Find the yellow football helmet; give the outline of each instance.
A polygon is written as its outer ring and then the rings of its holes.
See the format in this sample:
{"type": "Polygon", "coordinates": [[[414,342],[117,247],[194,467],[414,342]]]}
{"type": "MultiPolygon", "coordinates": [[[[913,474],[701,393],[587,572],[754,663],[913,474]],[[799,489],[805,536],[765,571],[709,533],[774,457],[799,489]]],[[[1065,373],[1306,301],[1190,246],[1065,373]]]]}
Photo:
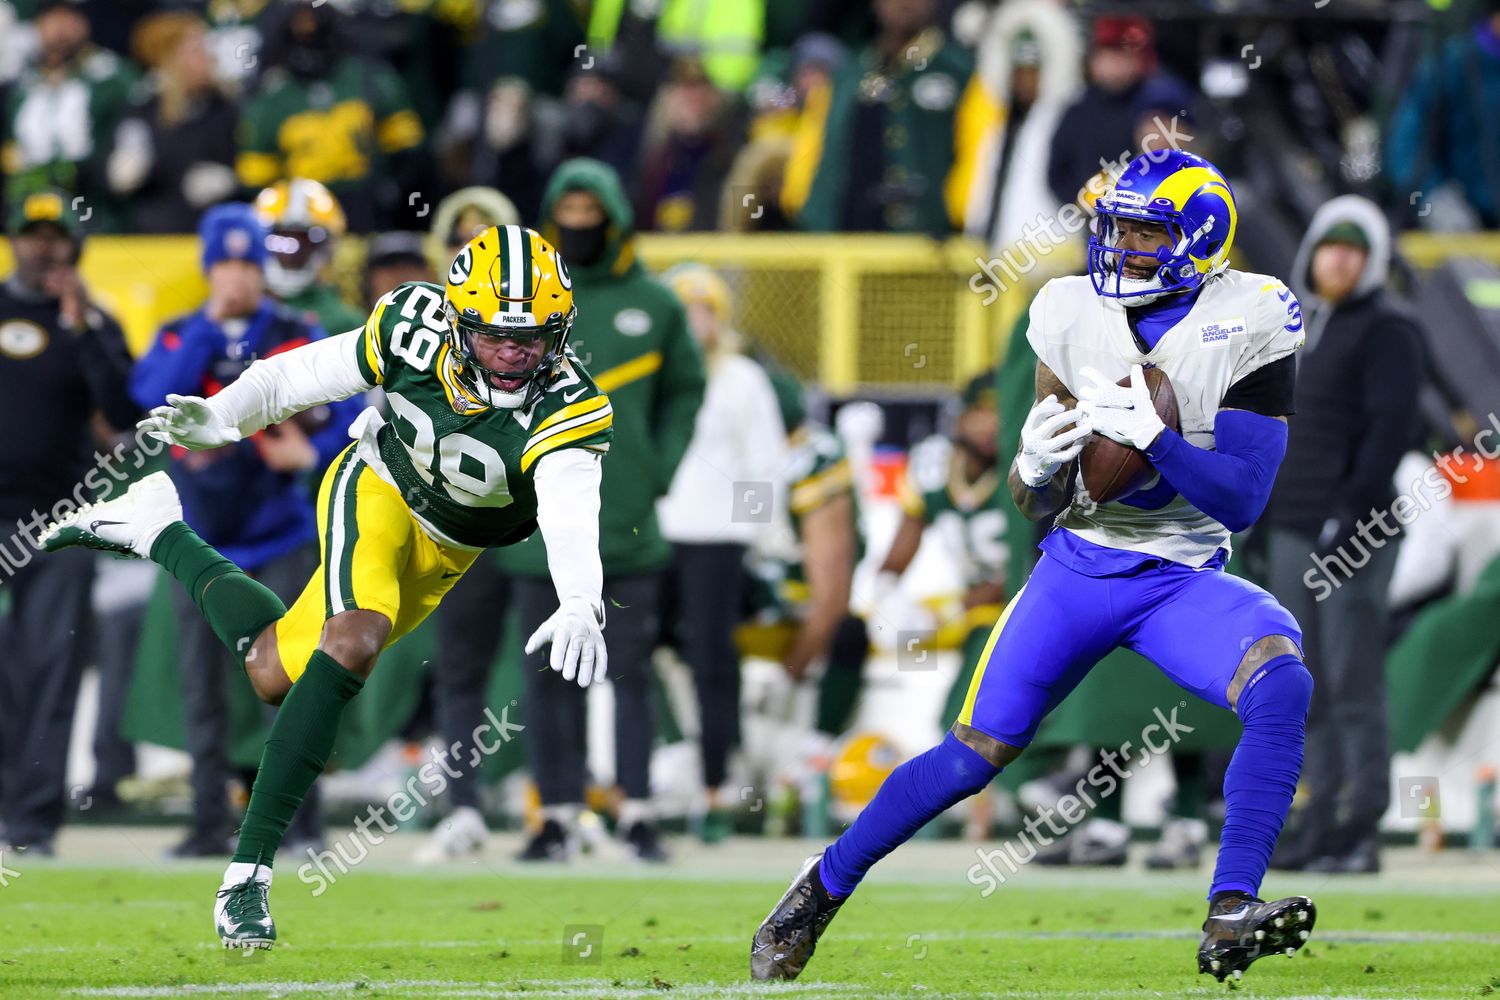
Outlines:
{"type": "Polygon", "coordinates": [[[303,177],[279,181],[261,191],[254,201],[254,209],[268,229],[267,247],[269,254],[265,270],[266,281],[273,294],[280,298],[294,297],[312,284],[332,257],[334,243],[347,229],[346,218],[336,197],[320,182],[303,177]]]}
{"type": "Polygon", "coordinates": [[[460,363],[459,377],[481,398],[498,408],[528,409],[545,388],[545,382],[560,364],[576,314],[571,276],[560,254],[537,231],[517,225],[490,227],[471,239],[454,258],[448,270],[445,292],[450,344],[460,363]],[[476,336],[515,341],[541,340],[541,349],[533,363],[519,370],[501,371],[481,365],[474,348],[476,336]],[[506,387],[499,382],[519,383],[506,387]]]}
{"type": "Polygon", "coordinates": [[[869,732],[853,732],[842,739],[829,770],[829,791],[835,813],[855,813],[869,804],[882,784],[903,760],[903,754],[893,742],[881,734],[869,732]]]}

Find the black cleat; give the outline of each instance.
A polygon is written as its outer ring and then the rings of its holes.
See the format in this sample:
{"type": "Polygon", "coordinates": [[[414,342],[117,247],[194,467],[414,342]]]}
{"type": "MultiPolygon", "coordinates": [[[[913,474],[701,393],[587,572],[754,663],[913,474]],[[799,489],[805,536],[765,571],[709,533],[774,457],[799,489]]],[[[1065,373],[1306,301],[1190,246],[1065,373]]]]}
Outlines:
{"type": "Polygon", "coordinates": [[[1268,902],[1241,893],[1231,893],[1211,904],[1198,954],[1199,973],[1212,974],[1221,982],[1230,976],[1239,979],[1250,964],[1260,958],[1275,954],[1293,955],[1308,939],[1316,918],[1316,907],[1309,897],[1296,896],[1268,902]]]}
{"type": "Polygon", "coordinates": [[[662,846],[658,829],[654,823],[646,821],[637,821],[630,826],[624,838],[628,851],[638,860],[650,863],[666,863],[668,856],[662,846]]]}
{"type": "Polygon", "coordinates": [[[517,860],[525,862],[568,861],[573,853],[573,848],[568,836],[561,823],[554,819],[545,819],[542,826],[531,839],[521,853],[517,856],[517,860]]]}
{"type": "Polygon", "coordinates": [[[830,897],[822,886],[818,873],[818,865],[823,855],[819,854],[807,859],[789,888],[758,929],[753,939],[750,960],[752,978],[761,981],[775,979],[795,980],[803,970],[813,954],[818,940],[844,901],[830,897]]]}

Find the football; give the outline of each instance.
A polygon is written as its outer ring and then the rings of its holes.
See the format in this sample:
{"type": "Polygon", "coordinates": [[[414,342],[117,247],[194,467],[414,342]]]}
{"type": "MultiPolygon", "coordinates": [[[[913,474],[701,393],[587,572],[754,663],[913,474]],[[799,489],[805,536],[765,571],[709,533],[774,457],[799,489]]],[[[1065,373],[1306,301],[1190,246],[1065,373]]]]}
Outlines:
{"type": "MultiPolygon", "coordinates": [[[[1145,486],[1156,473],[1145,454],[1134,448],[1117,442],[1095,432],[1089,438],[1080,456],[1083,484],[1090,498],[1100,503],[1121,499],[1145,486]]],[[[1145,380],[1157,413],[1167,427],[1180,432],[1177,398],[1170,380],[1160,368],[1148,366],[1144,368],[1145,380]]],[[[1129,375],[1116,384],[1128,387],[1129,375]]]]}

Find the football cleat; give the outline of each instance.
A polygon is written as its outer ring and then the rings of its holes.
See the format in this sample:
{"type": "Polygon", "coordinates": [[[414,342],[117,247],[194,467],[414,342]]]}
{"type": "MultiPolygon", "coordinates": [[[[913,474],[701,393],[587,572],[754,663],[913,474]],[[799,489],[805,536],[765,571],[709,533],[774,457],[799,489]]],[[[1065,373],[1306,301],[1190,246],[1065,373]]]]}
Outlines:
{"type": "Polygon", "coordinates": [[[268,906],[269,881],[257,879],[261,865],[257,865],[250,876],[237,884],[221,887],[218,891],[214,914],[215,928],[225,948],[270,949],[276,941],[276,931],[268,906]]]}
{"type": "Polygon", "coordinates": [[[659,831],[655,823],[647,821],[638,821],[631,824],[624,837],[625,844],[631,856],[641,861],[652,863],[663,863],[668,860],[668,856],[661,844],[659,831]]]}
{"type": "Polygon", "coordinates": [[[1309,897],[1295,896],[1269,902],[1235,892],[1225,896],[1211,906],[1198,953],[1199,972],[1214,975],[1221,983],[1228,977],[1240,978],[1247,967],[1259,958],[1274,954],[1292,955],[1308,940],[1316,918],[1316,907],[1309,897]]]}
{"type": "Polygon", "coordinates": [[[74,546],[149,558],[151,546],[164,528],[182,518],[182,507],[175,487],[166,472],[155,472],[137,481],[122,495],[110,500],[83,506],[61,519],[48,525],[37,539],[44,551],[53,551],[74,546]]]}
{"type": "Polygon", "coordinates": [[[429,839],[415,852],[414,859],[417,864],[432,864],[456,860],[481,853],[488,835],[487,827],[481,813],[473,807],[461,806],[453,810],[451,814],[438,822],[429,839]]]}
{"type": "Polygon", "coordinates": [[[758,929],[753,939],[750,960],[752,978],[761,981],[776,979],[795,980],[803,970],[813,954],[818,940],[844,901],[831,898],[822,888],[817,871],[823,854],[807,858],[789,888],[758,929]]]}
{"type": "Polygon", "coordinates": [[[516,860],[526,862],[549,861],[568,861],[576,851],[575,841],[556,819],[547,818],[537,832],[529,841],[516,860]]]}
{"type": "Polygon", "coordinates": [[[1178,817],[1170,819],[1163,825],[1160,839],[1144,859],[1145,868],[1153,870],[1168,870],[1199,867],[1201,852],[1207,841],[1208,828],[1204,820],[1178,817]]]}

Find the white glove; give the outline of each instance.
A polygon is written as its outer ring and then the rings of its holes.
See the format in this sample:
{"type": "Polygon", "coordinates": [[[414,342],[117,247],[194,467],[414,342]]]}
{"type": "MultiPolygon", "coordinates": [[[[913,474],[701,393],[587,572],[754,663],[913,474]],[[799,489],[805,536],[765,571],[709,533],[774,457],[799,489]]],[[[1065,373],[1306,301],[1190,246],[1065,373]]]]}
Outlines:
{"type": "Polygon", "coordinates": [[[1093,429],[1084,414],[1078,409],[1066,409],[1055,395],[1049,395],[1033,406],[1026,418],[1021,431],[1021,448],[1016,457],[1016,467],[1022,481],[1031,487],[1038,488],[1046,484],[1061,466],[1075,458],[1083,448],[1084,441],[1093,429]],[[1077,424],[1071,430],[1062,430],[1071,424],[1077,424]]]}
{"type": "Polygon", "coordinates": [[[225,422],[207,401],[199,396],[167,395],[167,405],[155,407],[137,425],[138,430],[160,440],[192,450],[210,449],[239,441],[242,436],[239,429],[225,422]]]}
{"type": "Polygon", "coordinates": [[[550,667],[568,681],[576,680],[580,687],[588,687],[591,682],[603,680],[606,676],[607,654],[600,621],[594,606],[582,598],[570,598],[531,635],[525,646],[525,653],[530,654],[551,642],[550,667]]]}
{"type": "Polygon", "coordinates": [[[1097,432],[1117,442],[1143,451],[1165,430],[1165,424],[1157,414],[1146,384],[1142,365],[1132,365],[1129,387],[1118,386],[1094,368],[1086,367],[1079,373],[1088,382],[1079,389],[1080,408],[1097,432]]]}
{"type": "Polygon", "coordinates": [[[937,618],[928,607],[912,597],[900,586],[900,577],[892,572],[879,573],[875,582],[871,614],[868,620],[873,629],[870,641],[878,648],[889,652],[896,649],[900,632],[934,632],[937,626],[937,618]]]}

